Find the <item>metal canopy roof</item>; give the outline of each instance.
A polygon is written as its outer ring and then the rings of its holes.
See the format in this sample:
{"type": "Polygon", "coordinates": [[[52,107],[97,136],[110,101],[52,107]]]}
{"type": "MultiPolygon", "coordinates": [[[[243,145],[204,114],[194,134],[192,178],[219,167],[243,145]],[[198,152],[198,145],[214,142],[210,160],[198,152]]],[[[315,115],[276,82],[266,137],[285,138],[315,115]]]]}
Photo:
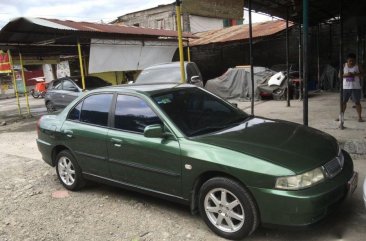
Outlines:
{"type": "MultiPolygon", "coordinates": [[[[341,1],[343,2],[342,9],[344,16],[363,16],[366,9],[366,0],[346,0],[348,1],[340,0],[309,0],[309,25],[315,25],[321,23],[339,16],[340,5],[341,1]]],[[[286,19],[288,8],[289,14],[289,20],[296,23],[302,23],[302,0],[252,0],[252,10],[265,13],[274,16],[286,19]]],[[[248,8],[248,1],[244,1],[245,7],[248,8]]]]}
{"type": "MultiPolygon", "coordinates": [[[[0,49],[14,49],[14,52],[21,51],[23,55],[61,55],[75,54],[75,48],[77,41],[83,44],[89,44],[91,38],[110,39],[123,39],[146,40],[177,41],[177,31],[144,28],[131,26],[107,24],[102,24],[86,22],[78,22],[67,20],[50,19],[40,18],[27,18],[21,17],[11,21],[0,30],[0,49]]],[[[197,38],[189,33],[184,33],[183,38],[197,38]]]]}
{"type": "MultiPolygon", "coordinates": [[[[198,39],[194,39],[190,41],[190,46],[206,45],[213,43],[223,43],[248,40],[249,38],[249,25],[245,24],[246,25],[238,25],[229,27],[222,29],[196,33],[196,36],[200,37],[198,39]]],[[[286,28],[286,22],[282,20],[275,20],[277,21],[272,21],[257,23],[253,23],[253,39],[270,36],[285,30],[286,28]]],[[[290,22],[289,27],[294,26],[290,22]]]]}

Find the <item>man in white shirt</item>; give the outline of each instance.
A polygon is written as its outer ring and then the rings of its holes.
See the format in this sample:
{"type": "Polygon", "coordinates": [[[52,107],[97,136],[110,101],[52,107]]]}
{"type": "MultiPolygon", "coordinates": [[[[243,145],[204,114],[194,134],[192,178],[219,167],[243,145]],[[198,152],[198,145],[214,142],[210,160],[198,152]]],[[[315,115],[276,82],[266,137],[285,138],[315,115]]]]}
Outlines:
{"type": "Polygon", "coordinates": [[[360,67],[356,63],[356,54],[350,53],[347,57],[347,61],[344,66],[343,73],[343,98],[342,105],[341,120],[343,124],[344,113],[346,109],[347,103],[352,95],[352,99],[355,103],[356,110],[358,115],[358,121],[363,122],[361,115],[362,108],[360,103],[361,97],[361,81],[362,71],[360,67]]]}

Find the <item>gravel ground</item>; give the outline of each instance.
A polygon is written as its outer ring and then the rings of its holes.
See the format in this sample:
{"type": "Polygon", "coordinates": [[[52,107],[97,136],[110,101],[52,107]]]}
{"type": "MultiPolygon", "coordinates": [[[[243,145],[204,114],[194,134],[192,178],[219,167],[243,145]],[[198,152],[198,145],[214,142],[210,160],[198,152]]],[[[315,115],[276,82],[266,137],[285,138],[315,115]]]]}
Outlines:
{"type": "MultiPolygon", "coordinates": [[[[54,169],[43,162],[36,146],[35,119],[26,119],[7,126],[0,127],[0,181],[0,241],[13,240],[127,240],[135,241],[156,240],[223,240],[210,231],[199,216],[192,216],[188,207],[156,198],[99,184],[93,184],[77,192],[66,191],[59,182],[54,169]]],[[[358,188],[354,195],[343,204],[337,213],[331,216],[322,223],[310,229],[302,230],[289,230],[274,228],[259,228],[248,240],[320,240],[364,240],[366,233],[366,212],[361,199],[361,188],[358,188]]],[[[366,170],[366,157],[357,157],[355,164],[356,168],[366,170]]],[[[365,170],[360,175],[360,180],[365,176],[365,170]]]]}

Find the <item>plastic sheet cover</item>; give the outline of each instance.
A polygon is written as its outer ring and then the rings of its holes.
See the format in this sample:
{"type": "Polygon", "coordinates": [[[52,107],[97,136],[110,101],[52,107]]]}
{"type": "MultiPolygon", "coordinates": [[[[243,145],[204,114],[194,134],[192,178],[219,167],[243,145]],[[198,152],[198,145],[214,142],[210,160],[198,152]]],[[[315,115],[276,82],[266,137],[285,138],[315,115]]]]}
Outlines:
{"type": "Polygon", "coordinates": [[[92,39],[91,41],[89,63],[89,73],[97,73],[115,71],[120,71],[141,70],[154,64],[167,62],[171,62],[174,54],[177,48],[177,42],[151,41],[125,40],[110,40],[92,39]]]}
{"type": "MultiPolygon", "coordinates": [[[[207,81],[205,88],[209,91],[223,98],[228,99],[238,98],[243,99],[251,99],[252,86],[251,81],[250,71],[250,67],[238,67],[234,68],[229,68],[226,73],[221,76],[207,81]]],[[[262,84],[266,82],[270,76],[272,76],[275,72],[269,69],[262,67],[254,67],[254,85],[255,98],[258,98],[259,92],[257,86],[262,84]]]]}

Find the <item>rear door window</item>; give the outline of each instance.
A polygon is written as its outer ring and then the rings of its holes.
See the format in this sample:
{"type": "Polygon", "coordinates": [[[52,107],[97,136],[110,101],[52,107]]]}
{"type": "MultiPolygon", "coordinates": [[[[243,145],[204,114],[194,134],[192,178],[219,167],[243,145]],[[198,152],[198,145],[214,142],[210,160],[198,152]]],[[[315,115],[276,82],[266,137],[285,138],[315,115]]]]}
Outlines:
{"type": "Polygon", "coordinates": [[[162,124],[161,120],[145,101],[137,97],[133,96],[123,95],[119,95],[117,99],[114,120],[114,127],[118,129],[135,132],[142,133],[146,126],[154,124],[162,124]]]}
{"type": "MultiPolygon", "coordinates": [[[[109,112],[113,97],[113,94],[98,94],[96,95],[92,95],[84,99],[81,110],[80,119],[81,122],[83,122],[101,126],[108,126],[108,120],[109,112]]],[[[78,111],[76,109],[75,111],[75,116],[77,116],[76,112],[78,111]]],[[[71,114],[74,110],[70,112],[71,114]]]]}
{"type": "Polygon", "coordinates": [[[82,104],[82,102],[81,102],[76,106],[69,112],[67,120],[68,118],[68,120],[72,120],[79,121],[80,120],[80,116],[82,104]]]}

